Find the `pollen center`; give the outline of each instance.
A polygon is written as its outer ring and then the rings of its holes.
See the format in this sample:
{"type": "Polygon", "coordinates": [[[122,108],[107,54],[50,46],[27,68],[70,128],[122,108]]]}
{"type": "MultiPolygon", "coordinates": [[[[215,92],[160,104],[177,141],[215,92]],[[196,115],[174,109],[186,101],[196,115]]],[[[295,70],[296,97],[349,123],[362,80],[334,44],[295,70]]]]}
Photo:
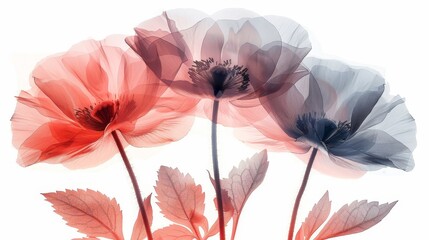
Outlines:
{"type": "Polygon", "coordinates": [[[83,126],[90,129],[97,131],[104,131],[108,124],[112,122],[116,116],[119,105],[119,101],[106,101],[87,107],[75,111],[75,115],[79,123],[83,126]]]}
{"type": "Polygon", "coordinates": [[[303,136],[308,140],[313,142],[317,144],[322,144],[327,147],[331,147],[341,143],[345,141],[351,134],[351,127],[350,123],[338,121],[338,122],[325,118],[324,114],[311,113],[307,113],[298,117],[296,123],[296,127],[302,132],[303,136]]]}
{"type": "Polygon", "coordinates": [[[194,61],[194,65],[189,69],[188,73],[193,82],[197,85],[201,84],[208,83],[212,86],[214,95],[217,99],[222,96],[226,90],[235,90],[239,92],[245,91],[249,85],[249,80],[248,69],[241,66],[235,65],[231,66],[231,60],[224,61],[223,63],[219,63],[215,62],[213,58],[208,58],[210,59],[198,61],[194,61]]]}

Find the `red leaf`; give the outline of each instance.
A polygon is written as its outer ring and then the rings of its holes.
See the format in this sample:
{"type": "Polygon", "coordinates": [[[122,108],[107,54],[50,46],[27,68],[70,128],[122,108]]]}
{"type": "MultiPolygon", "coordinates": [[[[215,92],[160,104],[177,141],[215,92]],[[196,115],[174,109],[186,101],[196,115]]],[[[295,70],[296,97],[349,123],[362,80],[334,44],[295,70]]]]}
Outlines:
{"type": "Polygon", "coordinates": [[[84,237],[82,238],[76,238],[72,240],[101,240],[99,238],[93,237],[84,237]]]}
{"type": "Polygon", "coordinates": [[[53,193],[44,193],[43,195],[53,206],[56,213],[63,217],[69,226],[77,228],[79,232],[86,234],[89,239],[93,239],[97,237],[102,237],[110,239],[121,240],[123,239],[122,226],[122,213],[115,199],[111,199],[102,193],[91,190],[84,190],[78,189],[77,191],[71,190],[67,190],[63,192],[58,191],[53,193]]]}
{"type": "MultiPolygon", "coordinates": [[[[215,235],[219,232],[219,219],[217,219],[211,226],[209,230],[204,237],[204,239],[207,239],[215,235]]],[[[232,209],[228,210],[224,208],[224,222],[225,228],[233,216],[234,214],[234,209],[230,208],[232,209]]],[[[215,197],[214,202],[215,200],[215,205],[217,205],[217,202],[215,197]]],[[[227,195],[226,191],[224,194],[227,195]]],[[[221,197],[224,198],[224,196],[221,197]]],[[[225,204],[225,201],[224,202],[225,204]]]]}
{"type": "Polygon", "coordinates": [[[222,180],[222,188],[226,190],[228,194],[232,201],[232,205],[235,211],[233,218],[233,230],[232,235],[234,237],[239,217],[242,211],[245,203],[248,199],[250,195],[262,182],[265,176],[269,164],[267,160],[267,152],[268,151],[264,150],[259,153],[254,155],[249,159],[240,162],[239,167],[234,167],[229,174],[229,178],[222,180]]]}
{"type": "Polygon", "coordinates": [[[158,230],[157,229],[154,233],[154,240],[194,240],[195,238],[194,233],[189,230],[189,229],[184,227],[180,225],[171,225],[158,230]]]}
{"type": "MultiPolygon", "coordinates": [[[[228,193],[225,189],[221,189],[222,198],[223,202],[224,217],[224,221],[225,227],[231,219],[234,213],[234,208],[233,208],[231,199],[228,195],[228,193]]],[[[212,225],[207,233],[204,237],[204,239],[208,239],[209,237],[213,236],[219,232],[219,219],[217,219],[213,225],[212,225]]],[[[215,181],[212,177],[210,173],[208,171],[209,177],[214,188],[215,188],[215,181]]],[[[214,203],[217,210],[218,208],[217,199],[215,196],[214,201],[214,203]]]]}
{"type": "MultiPolygon", "coordinates": [[[[223,204],[223,208],[224,212],[232,212],[234,211],[234,207],[233,207],[231,198],[229,197],[228,192],[226,189],[221,189],[222,200],[223,204]]],[[[210,180],[212,184],[213,188],[217,188],[214,186],[216,186],[215,181],[211,175],[210,172],[208,172],[210,180]]],[[[216,196],[214,199],[214,203],[217,210],[218,208],[218,206],[216,196]]],[[[222,180],[221,183],[222,184],[222,180]]],[[[222,187],[224,186],[220,186],[222,187]]]]}
{"type": "Polygon", "coordinates": [[[204,212],[205,204],[204,206],[205,194],[202,192],[201,185],[196,185],[192,177],[188,173],[186,176],[177,169],[161,166],[161,167],[158,173],[158,180],[155,189],[157,194],[158,204],[165,217],[172,221],[187,227],[194,233],[195,238],[200,239],[201,237],[199,230],[200,226],[206,233],[208,229],[208,223],[206,217],[204,216],[204,212]]]}
{"type": "Polygon", "coordinates": [[[263,151],[253,156],[245,161],[241,161],[238,168],[234,167],[229,174],[229,178],[222,180],[222,187],[227,191],[229,196],[232,200],[232,204],[237,214],[240,214],[243,208],[245,203],[249,197],[252,192],[261,184],[265,176],[268,166],[267,155],[267,151],[263,149],[263,151]]]}
{"type": "Polygon", "coordinates": [[[380,222],[390,211],[395,205],[397,201],[389,204],[383,204],[381,205],[377,202],[368,202],[366,200],[362,201],[355,201],[349,205],[345,205],[337,212],[336,212],[326,224],[319,234],[314,240],[320,240],[357,233],[364,231],[370,228],[380,222]]]}
{"type": "MultiPolygon", "coordinates": [[[[217,234],[219,231],[219,219],[217,219],[210,228],[206,235],[205,234],[204,239],[208,239],[208,238],[213,236],[217,234]]],[[[224,212],[224,218],[225,228],[227,224],[230,221],[233,216],[234,213],[233,210],[231,211],[224,212]]]]}
{"type": "Polygon", "coordinates": [[[313,233],[325,222],[329,215],[331,208],[331,201],[329,201],[329,195],[328,190],[322,197],[317,204],[314,205],[314,206],[303,223],[301,227],[296,235],[296,240],[309,240],[313,233]]]}
{"type": "MultiPolygon", "coordinates": [[[[143,218],[139,210],[138,215],[133,228],[133,232],[131,238],[131,240],[141,240],[147,237],[146,231],[143,220],[143,218]]],[[[145,198],[143,203],[145,211],[149,221],[149,224],[152,225],[153,217],[153,210],[151,204],[151,193],[147,198],[145,198]]]]}

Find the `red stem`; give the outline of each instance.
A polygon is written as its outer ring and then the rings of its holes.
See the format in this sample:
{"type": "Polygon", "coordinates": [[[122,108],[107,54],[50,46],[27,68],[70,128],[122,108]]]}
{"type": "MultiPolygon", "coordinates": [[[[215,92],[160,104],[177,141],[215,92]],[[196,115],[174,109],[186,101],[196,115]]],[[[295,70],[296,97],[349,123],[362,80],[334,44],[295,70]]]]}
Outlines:
{"type": "Polygon", "coordinates": [[[151,231],[149,222],[144,206],[143,201],[138,183],[135,175],[133,171],[130,163],[126,154],[123,146],[116,132],[114,131],[113,130],[112,135],[120,153],[127,170],[131,179],[134,189],[137,200],[143,220],[148,239],[149,240],[153,240],[153,237],[151,231]]]}
{"type": "Polygon", "coordinates": [[[288,238],[288,240],[293,240],[294,230],[297,215],[301,199],[306,187],[309,177],[311,169],[315,159],[316,154],[318,150],[317,148],[313,148],[310,158],[307,165],[305,173],[303,178],[302,183],[296,198],[290,223],[288,238]]]}

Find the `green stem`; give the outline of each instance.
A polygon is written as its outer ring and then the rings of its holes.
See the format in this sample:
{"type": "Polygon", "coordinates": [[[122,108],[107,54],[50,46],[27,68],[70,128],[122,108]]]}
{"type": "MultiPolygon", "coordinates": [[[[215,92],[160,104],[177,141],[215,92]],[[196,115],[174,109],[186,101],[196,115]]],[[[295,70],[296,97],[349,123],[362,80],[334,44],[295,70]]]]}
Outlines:
{"type": "Polygon", "coordinates": [[[113,130],[112,135],[120,153],[127,170],[131,179],[132,183],[140,210],[147,235],[148,240],[153,240],[153,237],[151,231],[149,222],[144,206],[143,201],[138,183],[135,175],[133,171],[130,163],[126,154],[123,146],[119,139],[118,134],[114,131],[113,130]]]}
{"type": "Polygon", "coordinates": [[[221,187],[219,169],[217,149],[217,121],[219,105],[219,101],[215,99],[213,104],[212,123],[211,133],[212,147],[212,157],[214,177],[215,185],[216,197],[218,209],[218,216],[219,230],[220,240],[225,240],[225,229],[223,204],[221,191],[221,187]]]}
{"type": "Polygon", "coordinates": [[[302,183],[296,198],[290,223],[288,238],[288,240],[293,240],[294,230],[297,215],[301,199],[306,187],[309,178],[310,172],[316,156],[318,150],[317,148],[313,148],[310,158],[307,165],[305,173],[303,178],[302,183]]]}

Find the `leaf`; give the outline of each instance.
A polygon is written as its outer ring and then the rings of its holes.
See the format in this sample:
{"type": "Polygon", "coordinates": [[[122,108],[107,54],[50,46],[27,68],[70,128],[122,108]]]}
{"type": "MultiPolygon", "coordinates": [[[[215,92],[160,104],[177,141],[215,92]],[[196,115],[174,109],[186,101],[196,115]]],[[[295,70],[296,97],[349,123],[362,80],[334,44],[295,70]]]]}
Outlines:
{"type": "Polygon", "coordinates": [[[189,229],[184,227],[180,225],[172,225],[156,230],[154,233],[154,240],[194,240],[195,238],[194,233],[189,230],[189,229]]]}
{"type": "MultiPolygon", "coordinates": [[[[228,194],[228,193],[225,189],[221,189],[221,191],[223,203],[224,219],[224,223],[225,227],[231,219],[234,213],[234,208],[233,208],[231,199],[228,194]]],[[[207,233],[204,237],[204,239],[208,239],[209,237],[213,236],[219,232],[219,219],[217,219],[213,225],[212,225],[207,233]]],[[[214,188],[215,188],[215,181],[212,177],[210,173],[208,171],[209,177],[214,188]]],[[[215,196],[214,201],[214,203],[217,210],[218,208],[217,199],[215,196]]]]}
{"type": "Polygon", "coordinates": [[[72,240],[101,240],[99,238],[93,237],[84,237],[82,238],[76,238],[72,240]]]}
{"type": "Polygon", "coordinates": [[[93,239],[97,237],[102,237],[110,239],[121,240],[123,239],[122,226],[122,213],[115,199],[111,199],[101,193],[89,189],[85,190],[79,189],[76,191],[67,189],[63,192],[59,191],[51,193],[46,193],[42,194],[53,206],[56,213],[63,217],[69,226],[79,229],[78,231],[87,235],[88,239],[93,239]]]}
{"type": "Polygon", "coordinates": [[[245,203],[248,199],[250,195],[262,182],[265,176],[268,166],[267,155],[267,151],[263,149],[263,151],[253,156],[245,161],[241,161],[238,168],[234,167],[229,174],[229,178],[222,180],[222,186],[227,192],[232,201],[232,205],[234,208],[237,214],[240,214],[243,208],[245,203]]]}
{"type": "Polygon", "coordinates": [[[157,194],[158,203],[157,203],[165,217],[172,221],[187,227],[194,233],[195,238],[199,239],[201,238],[199,230],[200,226],[206,233],[208,229],[208,223],[204,213],[205,203],[204,205],[205,195],[202,191],[201,185],[196,185],[192,177],[188,173],[186,176],[177,169],[161,166],[161,167],[158,173],[158,180],[156,184],[155,190],[157,194]]]}
{"type": "MultiPolygon", "coordinates": [[[[219,231],[219,219],[217,219],[210,228],[206,235],[205,234],[204,239],[208,239],[208,238],[213,236],[217,234],[219,231]]],[[[233,216],[234,212],[233,210],[231,211],[224,212],[224,222],[226,228],[227,224],[231,219],[233,216]]]]}
{"type": "MultiPolygon", "coordinates": [[[[221,191],[223,207],[224,212],[227,212],[234,211],[234,207],[233,207],[231,198],[230,198],[227,190],[223,188],[222,187],[221,191]]],[[[216,186],[215,181],[211,175],[210,172],[208,172],[210,180],[214,189],[216,190],[216,186]]],[[[218,208],[217,199],[215,196],[214,201],[214,203],[217,210],[218,208]]],[[[221,184],[222,186],[222,182],[221,180],[221,184]]]]}
{"type": "Polygon", "coordinates": [[[398,201],[388,204],[386,203],[381,205],[377,202],[368,202],[366,200],[362,201],[355,201],[349,205],[345,205],[337,212],[336,212],[326,224],[319,234],[314,240],[320,240],[357,233],[364,231],[370,228],[380,222],[390,211],[395,205],[398,201]]]}
{"type": "MultiPolygon", "coordinates": [[[[141,240],[147,237],[145,226],[144,225],[143,218],[139,210],[133,229],[131,240],[141,240]]],[[[146,198],[145,198],[143,203],[145,211],[149,221],[150,226],[152,225],[153,217],[153,210],[151,204],[151,198],[152,194],[151,194],[146,198]]]]}
{"type": "Polygon", "coordinates": [[[239,167],[234,167],[229,174],[229,176],[227,179],[223,179],[221,183],[223,189],[225,189],[232,201],[232,205],[235,211],[233,218],[233,222],[232,239],[234,238],[239,218],[244,206],[250,195],[262,182],[264,178],[268,168],[269,164],[267,160],[267,152],[268,151],[264,150],[254,155],[249,159],[240,162],[239,167]]]}
{"type": "Polygon", "coordinates": [[[314,206],[301,226],[301,227],[296,235],[296,240],[309,240],[310,238],[317,229],[325,222],[329,215],[331,208],[331,201],[329,201],[329,195],[328,190],[322,197],[317,204],[314,205],[314,206]]]}

